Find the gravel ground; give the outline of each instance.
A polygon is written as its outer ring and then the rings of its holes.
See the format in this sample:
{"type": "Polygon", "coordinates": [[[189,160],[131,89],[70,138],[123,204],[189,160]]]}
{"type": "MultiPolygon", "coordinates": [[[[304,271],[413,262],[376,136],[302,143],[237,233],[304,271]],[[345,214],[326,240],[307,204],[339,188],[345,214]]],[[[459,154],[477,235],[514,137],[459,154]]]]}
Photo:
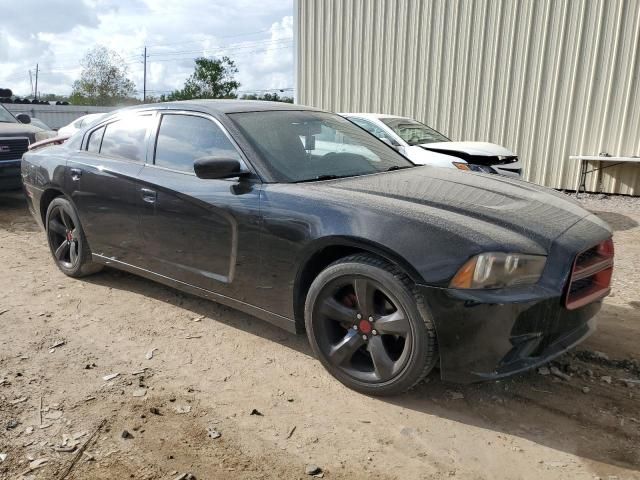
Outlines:
{"type": "MultiPolygon", "coordinates": [[[[588,193],[581,193],[578,197],[578,202],[588,209],[598,211],[614,211],[621,209],[631,213],[640,212],[640,197],[635,197],[623,195],[592,194],[588,193]]],[[[575,199],[575,193],[569,193],[567,194],[575,199]]]]}
{"type": "Polygon", "coordinates": [[[291,335],[252,317],[134,276],[110,270],[83,280],[68,279],[54,267],[44,236],[32,220],[20,195],[0,195],[0,479],[177,479],[190,472],[196,479],[306,479],[315,464],[327,479],[595,479],[640,479],[640,277],[640,200],[615,197],[600,199],[585,195],[581,202],[612,225],[617,255],[613,291],[599,315],[599,330],[586,342],[545,369],[500,382],[466,386],[442,383],[435,374],[411,393],[392,399],[369,398],[347,389],[330,377],[313,357],[305,338],[291,335]]]}

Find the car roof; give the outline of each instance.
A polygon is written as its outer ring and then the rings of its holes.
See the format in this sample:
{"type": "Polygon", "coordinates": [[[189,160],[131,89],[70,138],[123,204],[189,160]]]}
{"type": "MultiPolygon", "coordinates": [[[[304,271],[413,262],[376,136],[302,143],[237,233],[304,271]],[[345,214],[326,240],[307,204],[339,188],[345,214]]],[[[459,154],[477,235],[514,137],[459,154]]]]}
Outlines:
{"type": "Polygon", "coordinates": [[[348,117],[349,116],[353,116],[363,118],[375,119],[384,118],[395,118],[408,119],[410,118],[398,115],[386,114],[373,113],[351,112],[347,113],[339,113],[339,115],[348,117]]]}
{"type": "Polygon", "coordinates": [[[71,123],[81,120],[98,116],[106,115],[110,112],[106,112],[102,113],[92,113],[83,115],[77,118],[72,122],[71,123]]]}
{"type": "Polygon", "coordinates": [[[277,102],[250,100],[220,99],[202,99],[198,100],[193,100],[166,102],[136,106],[122,109],[121,111],[128,111],[145,110],[150,108],[161,109],[196,109],[214,114],[225,114],[245,112],[270,111],[298,111],[302,110],[317,111],[321,111],[307,106],[282,102],[277,102]]]}

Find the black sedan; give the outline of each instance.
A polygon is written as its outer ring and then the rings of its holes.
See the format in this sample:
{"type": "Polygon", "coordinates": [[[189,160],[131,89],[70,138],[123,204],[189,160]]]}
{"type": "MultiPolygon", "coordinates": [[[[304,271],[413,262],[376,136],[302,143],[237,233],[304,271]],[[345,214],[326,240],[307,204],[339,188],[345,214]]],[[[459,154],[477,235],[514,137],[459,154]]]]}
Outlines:
{"type": "Polygon", "coordinates": [[[561,194],[517,180],[425,166],[418,167],[361,128],[336,115],[294,105],[245,101],[196,101],[149,105],[118,111],[74,135],[67,143],[25,153],[21,171],[32,214],[45,227],[51,252],[58,267],[68,276],[79,277],[99,271],[106,264],[245,311],[293,332],[306,332],[314,352],[333,376],[353,389],[378,396],[408,390],[438,366],[444,380],[467,382],[497,378],[532,368],[567,350],[591,333],[602,298],[608,295],[613,265],[613,246],[609,226],[561,194]]]}

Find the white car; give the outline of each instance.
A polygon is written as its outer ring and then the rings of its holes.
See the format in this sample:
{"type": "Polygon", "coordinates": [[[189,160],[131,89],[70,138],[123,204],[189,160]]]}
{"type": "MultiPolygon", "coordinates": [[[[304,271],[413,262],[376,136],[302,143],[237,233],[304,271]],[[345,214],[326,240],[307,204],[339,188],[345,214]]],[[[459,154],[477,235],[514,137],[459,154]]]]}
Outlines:
{"type": "Polygon", "coordinates": [[[410,118],[382,114],[362,113],[340,113],[346,118],[392,146],[416,164],[422,164],[505,175],[511,177],[520,178],[522,168],[521,163],[516,154],[497,144],[482,142],[455,142],[428,126],[410,118]]]}
{"type": "Polygon", "coordinates": [[[72,135],[82,128],[87,126],[97,121],[107,113],[97,113],[95,114],[88,114],[80,117],[68,124],[58,130],[58,136],[70,136],[72,135]]]}

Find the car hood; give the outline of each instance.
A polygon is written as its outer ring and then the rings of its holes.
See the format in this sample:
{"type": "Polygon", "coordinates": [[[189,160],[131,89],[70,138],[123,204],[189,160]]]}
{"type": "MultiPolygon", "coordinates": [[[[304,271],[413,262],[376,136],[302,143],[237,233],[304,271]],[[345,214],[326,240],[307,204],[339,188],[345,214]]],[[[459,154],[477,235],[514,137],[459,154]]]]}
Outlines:
{"type": "Polygon", "coordinates": [[[24,136],[26,135],[32,137],[37,132],[42,132],[43,129],[32,125],[20,123],[0,123],[0,137],[24,136]]]}
{"type": "Polygon", "coordinates": [[[497,176],[423,166],[398,171],[315,183],[314,188],[323,190],[320,194],[326,198],[330,196],[363,208],[383,208],[388,215],[402,215],[408,220],[423,222],[430,228],[439,228],[450,231],[456,237],[463,237],[479,245],[496,246],[516,245],[529,249],[529,253],[542,253],[549,250],[554,239],[585,217],[593,216],[593,221],[607,229],[606,225],[565,195],[533,184],[497,176]]]}
{"type": "Polygon", "coordinates": [[[448,152],[457,153],[462,153],[473,156],[489,156],[493,157],[498,156],[515,156],[515,153],[499,145],[486,142],[479,142],[465,141],[455,142],[438,142],[422,144],[420,146],[425,149],[444,153],[448,152]]]}

